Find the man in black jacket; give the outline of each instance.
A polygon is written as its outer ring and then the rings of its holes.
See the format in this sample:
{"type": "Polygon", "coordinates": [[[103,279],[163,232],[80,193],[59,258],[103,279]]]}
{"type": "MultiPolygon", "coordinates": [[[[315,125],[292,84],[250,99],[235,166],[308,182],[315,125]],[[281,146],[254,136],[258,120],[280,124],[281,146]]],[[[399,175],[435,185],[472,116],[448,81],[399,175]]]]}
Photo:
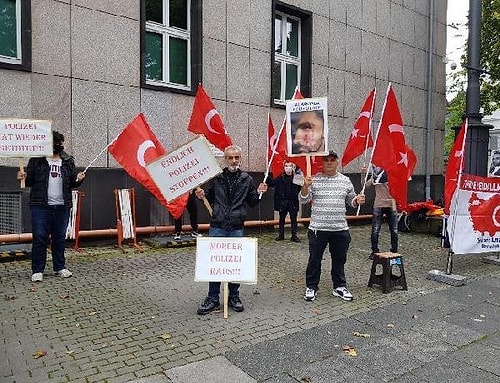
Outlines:
{"type": "Polygon", "coordinates": [[[275,241],[280,241],[284,240],[285,220],[287,215],[290,214],[291,234],[291,241],[296,242],[301,242],[297,235],[298,226],[297,222],[297,218],[299,207],[298,195],[301,189],[301,185],[294,183],[295,169],[295,164],[288,162],[284,162],[284,172],[273,180],[272,176],[268,178],[267,183],[270,187],[275,187],[274,200],[274,210],[279,212],[279,234],[275,241]]]}
{"type": "MultiPolygon", "coordinates": [[[[242,237],[244,233],[244,223],[246,216],[247,205],[251,207],[255,206],[260,202],[259,193],[267,191],[267,184],[261,183],[257,189],[249,174],[240,170],[242,148],[232,144],[224,150],[224,157],[226,165],[222,173],[210,181],[206,192],[200,188],[196,190],[196,196],[200,199],[206,198],[212,206],[213,212],[210,223],[209,236],[218,237],[242,237]]],[[[221,282],[209,282],[209,288],[208,295],[197,311],[198,315],[205,315],[220,308],[219,298],[221,282]]],[[[229,306],[238,312],[244,311],[244,307],[239,296],[239,283],[229,283],[229,306]]]]}
{"type": "Polygon", "coordinates": [[[28,163],[26,171],[18,171],[18,179],[25,179],[26,187],[31,187],[29,204],[31,213],[32,235],[32,282],[43,282],[43,273],[46,265],[47,249],[50,237],[54,275],[67,278],[73,275],[65,266],[65,244],[66,232],[69,221],[70,210],[72,206],[72,188],[80,186],[85,177],[85,173],[76,171],[73,157],[64,152],[64,135],[54,130],[53,135],[53,155],[49,157],[31,158],[28,163]]]}

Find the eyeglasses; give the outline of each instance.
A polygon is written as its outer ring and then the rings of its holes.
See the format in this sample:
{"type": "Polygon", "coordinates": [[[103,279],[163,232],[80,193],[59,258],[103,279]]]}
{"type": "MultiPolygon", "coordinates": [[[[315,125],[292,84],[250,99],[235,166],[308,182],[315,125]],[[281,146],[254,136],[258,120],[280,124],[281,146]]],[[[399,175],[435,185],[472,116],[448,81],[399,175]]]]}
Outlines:
{"type": "Polygon", "coordinates": [[[239,160],[240,158],[240,156],[238,155],[236,156],[226,156],[225,158],[228,160],[239,160]]]}

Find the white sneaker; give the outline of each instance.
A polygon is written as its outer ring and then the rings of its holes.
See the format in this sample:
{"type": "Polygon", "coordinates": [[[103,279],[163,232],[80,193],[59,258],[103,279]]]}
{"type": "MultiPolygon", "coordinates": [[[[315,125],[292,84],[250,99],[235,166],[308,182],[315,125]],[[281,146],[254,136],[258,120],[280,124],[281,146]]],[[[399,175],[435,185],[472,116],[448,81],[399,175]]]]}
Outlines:
{"type": "Polygon", "coordinates": [[[314,289],[310,288],[306,288],[306,290],[304,296],[304,300],[309,301],[314,301],[315,299],[316,294],[314,289]]]}
{"type": "Polygon", "coordinates": [[[31,277],[31,281],[34,282],[42,282],[43,280],[43,273],[33,273],[31,277]]]}
{"type": "Polygon", "coordinates": [[[174,240],[181,240],[181,235],[180,233],[176,233],[174,236],[174,240]]]}
{"type": "Polygon", "coordinates": [[[340,287],[339,287],[333,290],[333,295],[342,299],[346,301],[350,301],[353,300],[353,296],[351,292],[344,286],[340,287]]]}
{"type": "Polygon", "coordinates": [[[72,272],[71,272],[67,269],[63,269],[56,272],[55,273],[56,276],[60,276],[64,278],[68,278],[72,276],[72,272]]]}
{"type": "Polygon", "coordinates": [[[190,235],[194,238],[201,237],[202,235],[196,231],[192,231],[190,235]]]}

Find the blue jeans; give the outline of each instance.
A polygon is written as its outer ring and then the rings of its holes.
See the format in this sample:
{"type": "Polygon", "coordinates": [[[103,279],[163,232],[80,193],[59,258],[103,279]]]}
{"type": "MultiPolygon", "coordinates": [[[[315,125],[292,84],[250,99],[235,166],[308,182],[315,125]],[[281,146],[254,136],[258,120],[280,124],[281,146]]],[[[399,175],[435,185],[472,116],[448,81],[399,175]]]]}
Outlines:
{"type": "Polygon", "coordinates": [[[397,212],[390,207],[384,207],[380,208],[375,207],[373,210],[372,228],[371,235],[371,241],[372,253],[376,253],[380,252],[378,244],[379,234],[380,233],[383,216],[384,214],[386,215],[391,237],[391,246],[390,251],[396,253],[397,253],[398,249],[398,232],[397,227],[398,223],[397,212]]]}
{"type": "Polygon", "coordinates": [[[50,240],[52,255],[53,271],[59,271],[65,268],[65,244],[66,232],[69,220],[70,209],[64,205],[50,206],[40,206],[34,205],[30,207],[31,211],[31,219],[33,240],[32,241],[32,273],[43,273],[46,265],[47,253],[47,248],[50,240]]]}
{"type": "Polygon", "coordinates": [[[321,272],[321,264],[326,247],[328,244],[332,262],[331,267],[331,277],[334,289],[340,287],[346,286],[346,281],[344,268],[347,258],[347,253],[351,239],[350,234],[348,230],[340,231],[321,231],[308,229],[309,251],[309,258],[306,273],[306,286],[317,291],[320,280],[321,272]]]}
{"type": "MultiPolygon", "coordinates": [[[[212,228],[212,226],[209,230],[209,236],[214,237],[243,237],[244,231],[243,229],[234,230],[230,231],[219,228],[212,228]]],[[[209,286],[208,297],[213,301],[219,301],[220,290],[221,282],[209,282],[209,286]]],[[[229,297],[235,297],[239,296],[239,291],[240,284],[234,283],[228,283],[229,291],[229,297]]]]}

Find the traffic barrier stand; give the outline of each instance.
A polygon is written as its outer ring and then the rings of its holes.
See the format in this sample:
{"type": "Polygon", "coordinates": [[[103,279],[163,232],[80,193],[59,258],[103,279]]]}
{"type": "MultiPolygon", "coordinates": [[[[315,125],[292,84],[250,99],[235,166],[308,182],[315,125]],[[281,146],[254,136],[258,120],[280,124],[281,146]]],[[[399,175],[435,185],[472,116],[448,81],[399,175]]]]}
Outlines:
{"type": "Polygon", "coordinates": [[[72,190],[72,207],[70,211],[70,217],[69,222],[66,233],[66,239],[74,239],[75,241],[72,247],[74,250],[80,252],[84,250],[79,247],[80,218],[81,214],[81,205],[83,197],[85,196],[83,192],[75,190],[72,190]]]}
{"type": "Polygon", "coordinates": [[[136,226],[135,203],[135,191],[132,187],[131,189],[114,189],[115,197],[116,214],[117,222],[117,228],[118,246],[124,253],[123,244],[124,239],[132,239],[133,241],[132,245],[137,251],[143,252],[143,249],[137,244],[136,237],[136,226]]]}

